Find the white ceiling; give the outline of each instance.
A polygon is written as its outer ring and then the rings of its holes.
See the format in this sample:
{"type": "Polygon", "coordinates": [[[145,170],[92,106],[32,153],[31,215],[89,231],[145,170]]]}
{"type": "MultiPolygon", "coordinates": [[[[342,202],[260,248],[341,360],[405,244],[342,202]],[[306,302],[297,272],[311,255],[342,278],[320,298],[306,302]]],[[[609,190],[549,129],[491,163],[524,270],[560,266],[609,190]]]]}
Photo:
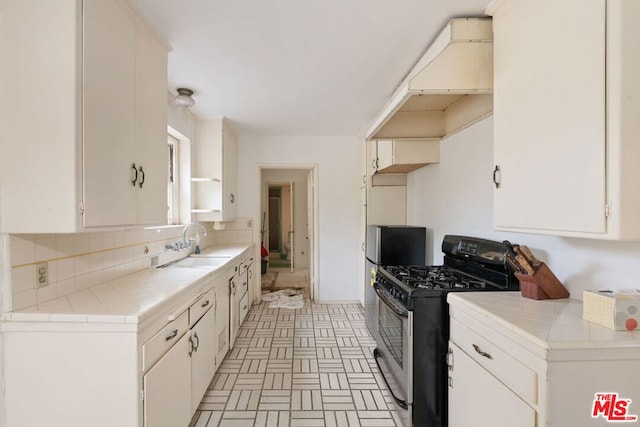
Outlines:
{"type": "Polygon", "coordinates": [[[169,55],[169,90],[184,87],[194,89],[196,105],[191,111],[198,117],[228,117],[237,134],[306,135],[355,135],[365,128],[386,102],[397,85],[449,19],[456,16],[481,16],[489,0],[130,0],[173,48],[169,55]]]}

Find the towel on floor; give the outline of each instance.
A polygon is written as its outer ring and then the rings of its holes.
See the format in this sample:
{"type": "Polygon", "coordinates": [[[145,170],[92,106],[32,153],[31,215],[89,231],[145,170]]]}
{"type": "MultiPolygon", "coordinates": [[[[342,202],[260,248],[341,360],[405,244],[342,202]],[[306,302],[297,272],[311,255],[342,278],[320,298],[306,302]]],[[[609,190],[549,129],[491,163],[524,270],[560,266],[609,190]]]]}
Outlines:
{"type": "Polygon", "coordinates": [[[262,300],[269,302],[269,308],[276,308],[297,309],[302,308],[304,304],[304,300],[303,296],[298,294],[296,290],[292,289],[284,289],[262,295],[262,300]]]}

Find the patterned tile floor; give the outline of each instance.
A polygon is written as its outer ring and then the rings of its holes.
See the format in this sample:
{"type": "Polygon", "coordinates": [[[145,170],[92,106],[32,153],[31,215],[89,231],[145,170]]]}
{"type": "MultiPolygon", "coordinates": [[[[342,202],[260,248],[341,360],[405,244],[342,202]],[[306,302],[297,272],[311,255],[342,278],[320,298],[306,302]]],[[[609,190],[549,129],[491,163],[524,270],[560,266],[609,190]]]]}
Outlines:
{"type": "Polygon", "coordinates": [[[377,369],[372,353],[375,342],[366,329],[361,306],[357,304],[317,305],[306,301],[302,309],[269,309],[265,302],[251,308],[242,326],[233,349],[229,352],[212,381],[189,427],[262,426],[286,427],[303,426],[337,426],[354,427],[399,425],[391,408],[391,398],[377,369]]]}

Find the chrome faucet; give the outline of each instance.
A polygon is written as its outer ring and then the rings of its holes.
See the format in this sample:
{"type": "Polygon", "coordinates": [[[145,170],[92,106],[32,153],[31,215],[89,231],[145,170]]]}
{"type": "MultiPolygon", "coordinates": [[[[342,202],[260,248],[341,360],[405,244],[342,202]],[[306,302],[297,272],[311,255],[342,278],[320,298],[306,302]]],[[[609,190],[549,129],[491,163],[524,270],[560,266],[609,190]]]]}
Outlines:
{"type": "Polygon", "coordinates": [[[185,245],[185,247],[190,247],[190,243],[194,239],[190,238],[187,239],[187,235],[188,229],[192,226],[199,226],[202,230],[204,234],[205,238],[207,235],[207,231],[204,225],[198,222],[194,222],[185,226],[184,230],[183,231],[183,241],[185,245]]]}
{"type": "MultiPolygon", "coordinates": [[[[202,230],[205,236],[207,236],[207,231],[204,225],[198,222],[194,222],[185,226],[183,232],[183,240],[177,240],[174,245],[166,243],[165,247],[165,251],[170,250],[177,251],[181,251],[184,249],[189,249],[191,245],[191,242],[195,239],[191,238],[187,238],[187,234],[188,230],[191,226],[199,226],[202,230]]],[[[199,246],[196,246],[196,253],[199,253],[199,246]]]]}

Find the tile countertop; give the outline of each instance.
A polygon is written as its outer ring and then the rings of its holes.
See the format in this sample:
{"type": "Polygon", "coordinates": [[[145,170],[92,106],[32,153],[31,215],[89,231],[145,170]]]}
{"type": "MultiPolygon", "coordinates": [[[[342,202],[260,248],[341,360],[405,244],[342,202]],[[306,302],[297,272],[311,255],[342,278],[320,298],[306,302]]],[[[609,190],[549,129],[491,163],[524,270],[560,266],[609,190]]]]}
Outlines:
{"type": "MultiPolygon", "coordinates": [[[[19,311],[2,313],[0,319],[6,322],[52,322],[122,324],[138,324],[164,310],[168,312],[193,298],[197,297],[207,279],[220,269],[192,268],[151,268],[131,274],[64,296],[19,311]]],[[[233,258],[249,248],[249,244],[241,245],[237,244],[233,245],[226,244],[213,246],[203,250],[203,255],[233,258]]]]}
{"type": "Polygon", "coordinates": [[[640,350],[640,331],[615,331],[582,319],[582,302],[575,299],[535,300],[522,297],[520,292],[466,292],[464,293],[449,293],[447,299],[450,304],[452,313],[459,309],[479,322],[487,324],[496,323],[509,333],[511,339],[526,347],[536,346],[544,351],[565,350],[609,349],[614,350],[629,349],[640,350]]]}

